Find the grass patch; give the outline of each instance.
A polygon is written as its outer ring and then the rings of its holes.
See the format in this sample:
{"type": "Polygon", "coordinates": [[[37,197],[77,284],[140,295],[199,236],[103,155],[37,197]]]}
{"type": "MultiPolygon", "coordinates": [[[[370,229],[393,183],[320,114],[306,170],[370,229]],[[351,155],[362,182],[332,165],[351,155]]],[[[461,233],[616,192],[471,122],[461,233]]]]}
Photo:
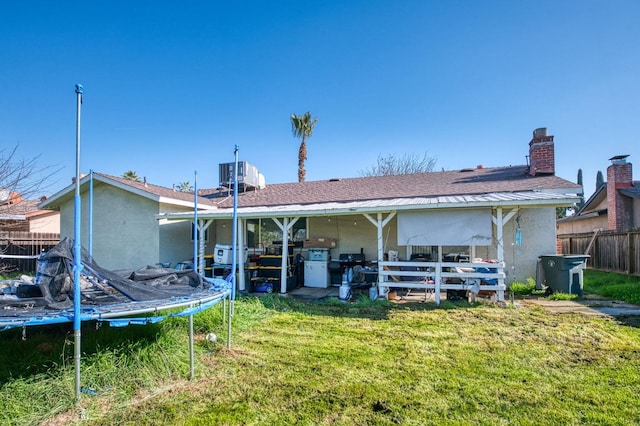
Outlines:
{"type": "Polygon", "coordinates": [[[518,282],[514,282],[509,285],[509,290],[515,294],[520,296],[524,295],[528,295],[532,294],[535,289],[536,285],[535,279],[531,278],[527,278],[525,283],[518,282]]]}
{"type": "Polygon", "coordinates": [[[599,271],[588,269],[584,271],[584,290],[589,293],[597,294],[605,297],[626,302],[640,305],[640,277],[623,274],[599,271]]]}
{"type": "Polygon", "coordinates": [[[578,295],[576,294],[571,294],[560,292],[556,292],[554,293],[549,295],[548,298],[550,300],[574,300],[578,299],[578,295]]]}
{"type": "Polygon", "coordinates": [[[196,380],[188,381],[188,320],[181,318],[153,325],[115,329],[88,324],[83,333],[83,387],[92,388],[93,394],[84,394],[79,408],[73,405],[73,370],[71,337],[67,327],[28,329],[26,342],[20,339],[20,332],[6,331],[0,354],[0,424],[36,424],[47,420],[52,424],[236,424],[259,425],[288,424],[482,424],[635,424],[640,417],[637,389],[640,378],[640,336],[637,329],[610,320],[579,315],[554,315],[537,308],[512,309],[458,302],[437,306],[427,303],[398,305],[383,301],[304,303],[272,295],[260,298],[246,297],[236,301],[232,349],[227,351],[221,310],[218,306],[196,316],[196,380]],[[203,339],[203,334],[212,330],[220,337],[215,344],[203,339]]]}

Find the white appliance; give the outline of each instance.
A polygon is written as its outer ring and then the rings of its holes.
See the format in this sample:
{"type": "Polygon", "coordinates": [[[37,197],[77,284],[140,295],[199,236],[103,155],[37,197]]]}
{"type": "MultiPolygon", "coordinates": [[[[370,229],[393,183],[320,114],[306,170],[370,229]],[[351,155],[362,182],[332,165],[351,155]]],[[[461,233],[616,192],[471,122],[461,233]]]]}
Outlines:
{"type": "Polygon", "coordinates": [[[325,288],[330,287],[330,276],[327,261],[304,261],[304,286],[308,287],[325,288]]]}
{"type": "MultiPolygon", "coordinates": [[[[214,250],[214,262],[217,264],[232,264],[233,257],[232,256],[232,245],[216,244],[214,250]]],[[[247,247],[244,247],[243,253],[237,253],[237,262],[245,262],[247,255],[247,247]]]]}

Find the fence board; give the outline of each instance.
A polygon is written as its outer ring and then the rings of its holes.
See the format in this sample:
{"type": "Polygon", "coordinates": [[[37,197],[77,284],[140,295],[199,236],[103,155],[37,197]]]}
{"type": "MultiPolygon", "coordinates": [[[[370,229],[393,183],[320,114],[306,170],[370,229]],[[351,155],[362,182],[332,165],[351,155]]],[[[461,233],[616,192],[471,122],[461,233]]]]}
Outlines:
{"type": "Polygon", "coordinates": [[[623,273],[633,275],[640,275],[640,230],[624,232],[602,231],[595,233],[573,234],[557,236],[563,254],[587,254],[591,256],[587,264],[589,268],[606,271],[623,273]]]}
{"type": "MultiPolygon", "coordinates": [[[[48,250],[60,242],[60,235],[57,233],[35,233],[24,231],[0,231],[0,253],[9,255],[22,256],[34,256],[48,250]]],[[[17,271],[25,273],[30,273],[35,271],[36,259],[6,259],[0,259],[0,270],[6,270],[17,271]]]]}

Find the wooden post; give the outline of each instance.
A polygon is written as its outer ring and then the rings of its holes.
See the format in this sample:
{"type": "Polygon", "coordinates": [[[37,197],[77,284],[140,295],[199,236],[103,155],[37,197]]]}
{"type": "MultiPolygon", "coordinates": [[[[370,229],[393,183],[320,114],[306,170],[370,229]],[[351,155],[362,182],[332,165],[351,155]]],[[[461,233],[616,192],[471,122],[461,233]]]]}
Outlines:
{"type": "Polygon", "coordinates": [[[633,240],[631,231],[627,231],[627,244],[628,248],[627,253],[627,274],[629,275],[633,274],[635,268],[634,261],[634,254],[635,248],[633,244],[633,240]]]}

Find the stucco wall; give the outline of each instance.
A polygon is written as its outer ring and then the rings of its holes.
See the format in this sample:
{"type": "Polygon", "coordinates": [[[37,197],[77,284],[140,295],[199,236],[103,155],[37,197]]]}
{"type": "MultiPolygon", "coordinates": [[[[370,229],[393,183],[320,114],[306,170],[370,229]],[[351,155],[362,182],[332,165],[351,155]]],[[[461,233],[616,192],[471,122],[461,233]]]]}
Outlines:
{"type": "MultiPolygon", "coordinates": [[[[555,213],[555,208],[538,208],[536,209],[522,209],[503,227],[504,250],[507,278],[506,282],[523,281],[530,277],[535,279],[538,256],[545,254],[555,254],[556,250],[555,213]],[[519,246],[514,243],[517,227],[521,228],[522,242],[519,246]]],[[[505,215],[509,212],[504,210],[505,215]]]]}
{"type": "Polygon", "coordinates": [[[608,222],[607,215],[601,215],[603,216],[598,216],[580,219],[563,221],[557,223],[557,233],[560,235],[567,234],[592,232],[597,229],[608,229],[608,222]]]}
{"type": "MultiPolygon", "coordinates": [[[[158,212],[158,203],[154,201],[108,185],[97,182],[94,187],[93,216],[93,257],[101,266],[110,269],[135,269],[149,265],[154,265],[159,262],[159,225],[155,217],[158,212]]],[[[73,228],[74,212],[73,200],[61,206],[61,238],[66,236],[73,238],[74,232],[73,228]]],[[[81,218],[81,239],[83,247],[88,247],[88,198],[86,190],[81,196],[82,213],[81,218]]]]}
{"type": "MultiPolygon", "coordinates": [[[[324,237],[337,239],[336,248],[331,250],[331,254],[332,258],[338,258],[341,253],[359,253],[363,250],[367,260],[377,260],[377,228],[362,215],[350,215],[348,216],[317,217],[309,218],[309,227],[308,232],[309,238],[317,238],[324,237]]],[[[398,250],[397,244],[397,229],[395,217],[394,217],[384,229],[383,234],[383,242],[385,253],[389,250],[398,250]]]]}
{"type": "MultiPolygon", "coordinates": [[[[193,223],[192,221],[171,221],[161,220],[159,223],[160,227],[159,246],[159,256],[160,262],[170,262],[173,267],[179,262],[193,259],[193,240],[191,239],[193,223]]],[[[212,223],[209,228],[207,233],[208,238],[205,242],[205,253],[213,253],[213,248],[212,241],[215,241],[215,229],[212,223]]],[[[193,210],[185,207],[179,207],[172,205],[160,204],[160,213],[180,212],[193,210]]]]}
{"type": "Polygon", "coordinates": [[[39,215],[35,217],[29,219],[29,232],[50,233],[60,233],[60,214],[56,211],[43,215],[39,215]]]}

